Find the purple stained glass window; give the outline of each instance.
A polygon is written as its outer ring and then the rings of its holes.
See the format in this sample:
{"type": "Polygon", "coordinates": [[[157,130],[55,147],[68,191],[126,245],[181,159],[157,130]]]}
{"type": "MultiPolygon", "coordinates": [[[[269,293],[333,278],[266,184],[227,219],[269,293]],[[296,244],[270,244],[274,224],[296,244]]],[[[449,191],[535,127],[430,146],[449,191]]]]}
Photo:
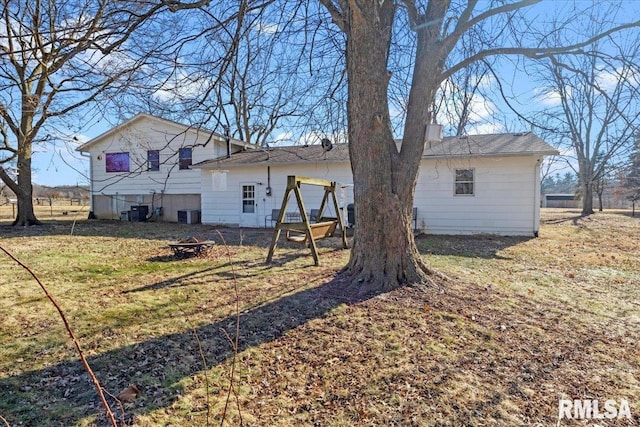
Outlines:
{"type": "Polygon", "coordinates": [[[106,153],[105,157],[106,163],[106,172],[130,172],[130,167],[129,154],[127,151],[122,153],[106,153]]]}

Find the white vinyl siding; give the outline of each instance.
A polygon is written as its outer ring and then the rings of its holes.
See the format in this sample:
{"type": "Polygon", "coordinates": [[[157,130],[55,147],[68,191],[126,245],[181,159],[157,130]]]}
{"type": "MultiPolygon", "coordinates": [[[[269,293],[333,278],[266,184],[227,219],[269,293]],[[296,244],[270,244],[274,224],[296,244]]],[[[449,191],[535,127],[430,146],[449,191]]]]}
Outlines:
{"type": "Polygon", "coordinates": [[[96,195],[147,195],[152,193],[175,194],[199,194],[201,187],[200,171],[191,169],[179,170],[179,153],[181,148],[192,147],[191,164],[226,155],[226,146],[223,140],[212,139],[205,147],[210,135],[196,130],[185,131],[185,127],[154,118],[142,117],[124,126],[120,130],[101,139],[89,147],[92,176],[92,193],[96,195]],[[106,172],[106,153],[129,153],[129,172],[106,172]],[[151,170],[149,155],[150,151],[158,151],[158,171],[151,170]]]}
{"type": "MultiPolygon", "coordinates": [[[[414,205],[417,209],[417,228],[429,234],[469,234],[484,233],[508,235],[533,235],[538,226],[539,205],[535,193],[539,179],[539,170],[534,156],[436,160],[422,160],[415,194],[414,205]],[[462,197],[454,195],[456,169],[474,169],[474,197],[462,197]]],[[[267,177],[267,165],[230,167],[226,174],[227,184],[226,190],[214,191],[213,180],[213,170],[202,170],[202,223],[236,225],[240,223],[238,206],[241,206],[241,193],[239,189],[242,182],[256,181],[256,210],[260,224],[264,227],[264,216],[270,214],[272,209],[280,209],[288,175],[298,175],[333,180],[343,183],[353,183],[349,164],[335,164],[281,165],[271,166],[271,178],[272,196],[266,196],[267,177]]],[[[307,211],[319,208],[324,189],[303,185],[302,192],[307,211]]],[[[353,187],[338,189],[339,203],[346,218],[346,205],[353,202],[353,187]]],[[[298,212],[293,196],[287,207],[287,212],[298,212]]]]}
{"type": "Polygon", "coordinates": [[[532,235],[538,226],[536,216],[539,211],[539,204],[536,205],[536,182],[539,178],[539,171],[536,166],[536,157],[513,157],[442,160],[422,160],[415,195],[414,206],[418,207],[418,216],[417,227],[430,234],[468,234],[483,233],[509,235],[532,235]],[[474,169],[474,197],[455,195],[455,169],[474,169]]]}
{"type": "MultiPolygon", "coordinates": [[[[271,214],[272,209],[280,209],[286,187],[288,175],[299,175],[330,180],[349,185],[353,182],[350,167],[346,162],[341,164],[295,165],[279,165],[271,166],[271,196],[267,196],[268,173],[266,165],[229,168],[226,174],[226,188],[214,185],[214,170],[202,170],[202,223],[215,224],[237,225],[241,222],[239,217],[242,205],[242,195],[241,186],[249,182],[255,182],[255,207],[259,226],[264,226],[264,216],[271,214]]],[[[301,188],[306,210],[318,209],[324,194],[324,188],[305,185],[301,188]]],[[[353,191],[351,185],[337,190],[338,201],[346,220],[346,205],[353,202],[353,191]]],[[[287,207],[287,212],[298,213],[299,211],[293,195],[287,207]]],[[[327,212],[330,216],[334,211],[332,203],[327,212]]]]}

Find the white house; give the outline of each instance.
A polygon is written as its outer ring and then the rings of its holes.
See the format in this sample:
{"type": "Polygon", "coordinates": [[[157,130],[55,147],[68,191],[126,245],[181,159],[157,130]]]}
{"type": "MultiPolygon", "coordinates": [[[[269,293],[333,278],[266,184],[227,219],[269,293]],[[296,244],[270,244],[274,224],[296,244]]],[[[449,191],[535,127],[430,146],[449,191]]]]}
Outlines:
{"type": "Polygon", "coordinates": [[[99,219],[119,219],[123,214],[149,217],[155,215],[166,221],[178,221],[178,211],[199,211],[201,207],[201,171],[189,168],[193,164],[229,155],[245,148],[246,144],[237,140],[227,141],[226,137],[194,126],[188,126],[145,114],[140,114],[80,146],[76,150],[86,154],[90,161],[91,197],[91,212],[99,219]]]}
{"type": "MultiPolygon", "coordinates": [[[[321,145],[260,148],[202,129],[143,114],[138,115],[77,148],[90,158],[91,188],[91,209],[96,218],[111,219],[155,216],[159,220],[178,221],[178,212],[201,211],[202,223],[254,227],[272,225],[264,219],[281,206],[288,174],[327,179],[340,183],[338,195],[340,207],[344,212],[353,201],[352,177],[347,144],[339,144],[326,151],[321,145]]],[[[428,143],[422,157],[413,206],[417,209],[415,224],[417,229],[434,234],[462,234],[485,233],[509,235],[536,235],[539,228],[540,188],[540,165],[545,155],[557,154],[556,150],[531,133],[446,137],[440,142],[428,143]]],[[[319,207],[323,189],[302,188],[307,210],[319,207]]],[[[297,208],[292,200],[286,210],[295,215],[297,208]]]]}
{"type": "MultiPolygon", "coordinates": [[[[430,234],[463,234],[486,233],[508,235],[537,235],[539,228],[540,192],[540,166],[544,155],[557,155],[557,151],[532,133],[481,135],[462,137],[447,137],[440,142],[428,144],[423,153],[413,206],[417,209],[416,228],[430,234]]],[[[202,223],[223,224],[255,227],[264,226],[266,217],[281,206],[288,175],[297,175],[326,179],[344,184],[339,195],[342,210],[353,201],[352,178],[347,145],[336,145],[328,152],[318,145],[246,150],[232,154],[229,158],[212,159],[195,164],[191,168],[201,170],[202,223]]],[[[306,209],[319,208],[323,189],[303,188],[306,209]]],[[[298,207],[291,201],[286,211],[295,214],[298,207]]]]}

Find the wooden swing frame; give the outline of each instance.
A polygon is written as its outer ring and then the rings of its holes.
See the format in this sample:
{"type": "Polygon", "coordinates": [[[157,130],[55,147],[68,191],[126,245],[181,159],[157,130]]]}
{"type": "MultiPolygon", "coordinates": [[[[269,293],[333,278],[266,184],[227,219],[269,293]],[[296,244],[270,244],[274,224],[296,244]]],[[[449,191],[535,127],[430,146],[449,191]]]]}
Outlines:
{"type": "Polygon", "coordinates": [[[315,265],[319,266],[319,260],[317,248],[315,241],[333,235],[339,226],[343,248],[348,248],[346,232],[336,197],[336,182],[322,179],[311,178],[300,176],[288,176],[286,189],[272,239],[267,258],[267,263],[272,262],[273,255],[279,239],[281,231],[285,230],[287,240],[308,245],[311,250],[315,265]],[[304,205],[301,189],[302,185],[324,186],[324,194],[317,217],[317,223],[311,223],[304,205]],[[286,210],[292,192],[295,196],[302,222],[285,222],[286,210]],[[322,216],[327,205],[331,197],[336,214],[335,218],[322,216]]]}

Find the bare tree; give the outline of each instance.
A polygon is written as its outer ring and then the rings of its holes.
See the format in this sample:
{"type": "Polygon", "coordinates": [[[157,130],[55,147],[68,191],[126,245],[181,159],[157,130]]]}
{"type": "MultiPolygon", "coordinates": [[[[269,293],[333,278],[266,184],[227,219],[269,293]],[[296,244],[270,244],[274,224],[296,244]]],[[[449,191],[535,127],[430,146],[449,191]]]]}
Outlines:
{"type": "Polygon", "coordinates": [[[617,50],[605,56],[603,45],[595,44],[589,46],[589,54],[578,56],[554,55],[542,64],[541,77],[546,82],[546,93],[557,100],[557,106],[548,108],[537,116],[552,127],[560,146],[570,153],[569,164],[577,172],[582,200],[582,215],[592,214],[594,192],[600,195],[609,169],[624,161],[631,148],[640,123],[640,105],[638,101],[640,94],[640,81],[637,76],[640,70],[637,66],[638,46],[635,42],[627,48],[620,44],[609,44],[608,48],[617,50]]]}
{"type": "Polygon", "coordinates": [[[633,210],[632,215],[635,216],[635,210],[636,204],[640,199],[640,135],[635,135],[634,147],[629,157],[629,160],[624,169],[622,169],[620,174],[621,178],[620,180],[627,197],[632,203],[633,210]]]}
{"type": "Polygon", "coordinates": [[[392,289],[401,284],[428,280],[430,270],[418,253],[411,229],[412,205],[420,160],[424,149],[425,125],[431,121],[431,108],[436,91],[445,79],[471,64],[496,55],[525,55],[532,58],[541,58],[562,52],[577,51],[592,44],[594,40],[639,23],[608,27],[592,39],[559,46],[541,48],[540,40],[534,40],[528,21],[516,22],[518,11],[537,1],[495,2],[401,1],[319,0],[331,15],[335,24],[345,33],[348,82],[348,111],[350,152],[354,182],[355,214],[358,225],[348,269],[359,292],[392,289]],[[388,91],[391,74],[387,66],[394,46],[392,37],[396,16],[405,13],[417,39],[413,56],[414,63],[401,148],[396,149],[389,112],[388,91]],[[469,56],[455,56],[455,48],[464,36],[477,36],[482,49],[469,56]],[[472,30],[482,23],[491,21],[492,34],[476,33],[472,30]]]}
{"type": "MultiPolygon", "coordinates": [[[[30,1],[2,0],[0,36],[0,179],[17,195],[18,207],[15,225],[31,225],[40,223],[34,214],[32,196],[32,158],[34,145],[54,140],[90,115],[99,114],[97,101],[101,100],[106,103],[120,90],[136,83],[135,76],[154,52],[164,51],[169,43],[173,43],[180,28],[166,24],[159,12],[168,8],[164,1],[153,2],[125,1],[109,2],[92,0],[30,1]],[[163,29],[151,37],[133,39],[133,36],[156,25],[163,29]],[[14,166],[17,170],[17,179],[12,178],[5,168],[14,166]]],[[[206,2],[176,5],[171,2],[170,9],[199,7],[206,2]]]]}
{"type": "MultiPolygon", "coordinates": [[[[174,62],[164,80],[155,78],[156,88],[139,88],[141,93],[155,92],[153,96],[128,96],[128,107],[203,126],[221,132],[228,128],[232,136],[249,143],[260,145],[277,142],[284,137],[289,142],[297,142],[309,134],[324,133],[335,134],[347,127],[344,115],[344,60],[334,38],[338,31],[314,8],[310,8],[307,2],[277,1],[248,1],[240,3],[238,8],[213,2],[202,11],[196,20],[190,21],[191,38],[187,38],[177,47],[174,62]],[[221,18],[236,15],[237,19],[222,29],[218,24],[221,18]]],[[[161,75],[162,71],[153,74],[161,75]]]]}

